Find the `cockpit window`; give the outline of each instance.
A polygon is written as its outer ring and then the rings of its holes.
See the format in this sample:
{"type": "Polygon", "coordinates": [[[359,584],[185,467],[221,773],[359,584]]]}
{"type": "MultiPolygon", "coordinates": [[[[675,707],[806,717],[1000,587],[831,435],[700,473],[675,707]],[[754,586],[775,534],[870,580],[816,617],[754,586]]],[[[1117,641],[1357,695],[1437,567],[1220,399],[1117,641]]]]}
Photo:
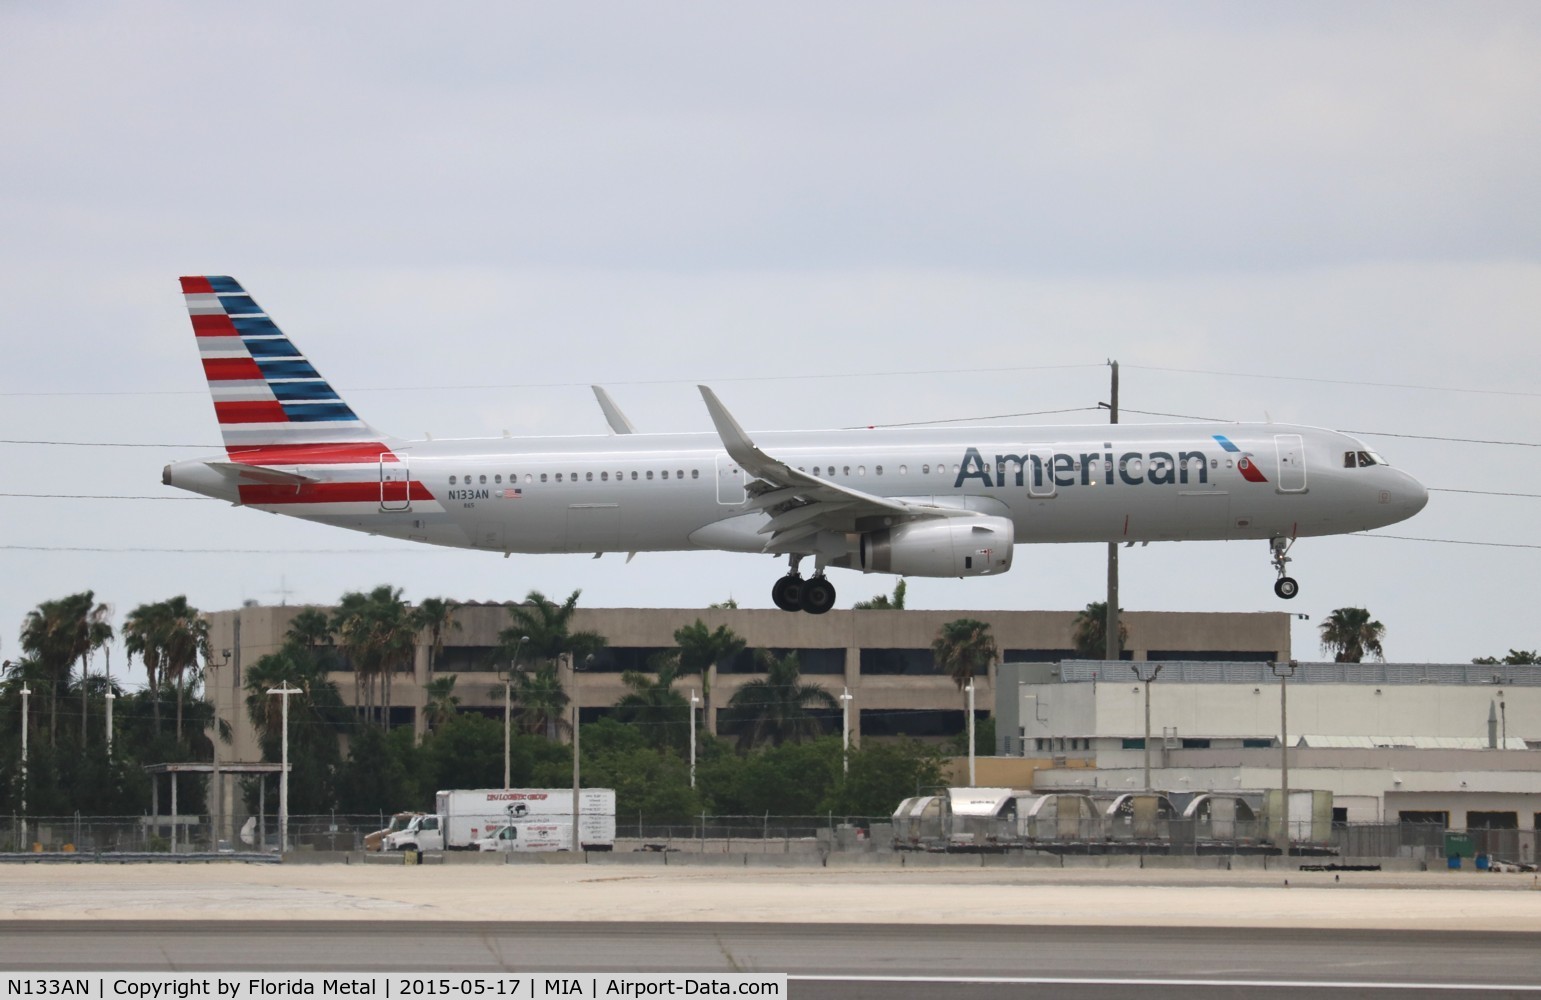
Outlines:
{"type": "Polygon", "coordinates": [[[1345,453],[1344,468],[1361,468],[1379,465],[1387,465],[1388,463],[1376,453],[1368,451],[1351,451],[1345,453]]]}

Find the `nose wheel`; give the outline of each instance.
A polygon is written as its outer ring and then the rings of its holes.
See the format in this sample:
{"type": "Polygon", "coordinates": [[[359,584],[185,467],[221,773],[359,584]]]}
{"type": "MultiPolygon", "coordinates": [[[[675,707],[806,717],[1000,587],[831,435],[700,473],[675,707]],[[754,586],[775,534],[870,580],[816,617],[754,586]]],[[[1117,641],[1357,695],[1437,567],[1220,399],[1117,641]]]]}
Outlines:
{"type": "Polygon", "coordinates": [[[1295,540],[1282,537],[1276,537],[1270,540],[1271,552],[1271,561],[1278,574],[1278,578],[1274,586],[1274,593],[1281,599],[1292,599],[1299,593],[1299,585],[1295,579],[1287,575],[1287,565],[1291,560],[1288,553],[1295,540]]]}

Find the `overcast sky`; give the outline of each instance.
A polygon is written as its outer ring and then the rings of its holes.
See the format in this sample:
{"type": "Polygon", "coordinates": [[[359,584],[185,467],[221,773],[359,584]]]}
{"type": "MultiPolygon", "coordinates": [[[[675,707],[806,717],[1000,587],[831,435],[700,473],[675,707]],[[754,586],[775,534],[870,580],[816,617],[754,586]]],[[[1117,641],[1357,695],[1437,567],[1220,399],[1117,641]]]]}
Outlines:
{"type": "MultiPolygon", "coordinates": [[[[605,383],[639,429],[710,430],[695,384],[709,382],[750,431],[1078,410],[1005,422],[1101,422],[1109,358],[1121,361],[1124,411],[1289,421],[1353,431],[1436,491],[1423,514],[1382,534],[1490,545],[1364,537],[1305,539],[1294,549],[1299,598],[1277,601],[1265,542],[1158,544],[1124,554],[1122,603],[1127,610],[1296,611],[1295,654],[1319,657],[1315,625],[1335,607],[1366,606],[1385,626],[1390,659],[1448,661],[1541,647],[1534,583],[1541,560],[1541,383],[1541,7],[1533,3],[884,3],[829,4],[12,3],[0,5],[0,429],[4,492],[159,497],[129,500],[0,497],[0,656],[16,657],[22,617],[39,602],[90,587],[118,613],[180,592],[206,611],[260,602],[332,602],[343,592],[389,581],[415,599],[499,600],[582,589],[585,606],[700,606],[729,597],[763,608],[782,561],[742,554],[511,557],[413,547],[178,495],[158,483],[163,464],[209,452],[219,440],[177,283],[179,274],[234,274],[367,420],[395,434],[603,433],[588,383],[605,383]],[[111,448],[13,443],[32,440],[149,445],[111,448]]],[[[992,580],[911,580],[912,607],[1073,609],[1104,596],[1104,546],[1021,547],[1012,573],[992,580]]],[[[891,589],[891,579],[835,571],[842,605],[891,589]]]]}

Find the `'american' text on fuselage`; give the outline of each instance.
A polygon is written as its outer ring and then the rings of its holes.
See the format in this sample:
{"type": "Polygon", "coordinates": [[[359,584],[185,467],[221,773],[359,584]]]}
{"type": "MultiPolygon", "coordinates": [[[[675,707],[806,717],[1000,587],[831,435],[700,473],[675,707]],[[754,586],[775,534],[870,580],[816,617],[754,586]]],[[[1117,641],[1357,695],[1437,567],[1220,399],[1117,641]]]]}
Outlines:
{"type": "Polygon", "coordinates": [[[1175,459],[1170,452],[1124,452],[1116,457],[1112,451],[1075,454],[1032,450],[1027,455],[999,454],[995,456],[994,471],[977,448],[968,447],[955,478],[954,489],[962,488],[966,481],[977,478],[984,487],[1026,486],[1029,469],[1033,488],[1047,488],[1050,477],[1055,487],[1089,485],[1100,464],[1104,484],[1113,485],[1116,477],[1126,485],[1189,485],[1191,478],[1199,484],[1207,484],[1210,458],[1202,451],[1181,451],[1175,459]]]}

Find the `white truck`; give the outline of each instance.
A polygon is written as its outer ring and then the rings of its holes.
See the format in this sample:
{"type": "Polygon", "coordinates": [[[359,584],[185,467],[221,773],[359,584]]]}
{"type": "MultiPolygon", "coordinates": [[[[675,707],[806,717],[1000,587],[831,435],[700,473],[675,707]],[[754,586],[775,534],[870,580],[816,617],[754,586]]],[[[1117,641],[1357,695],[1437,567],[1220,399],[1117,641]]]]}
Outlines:
{"type": "MultiPolygon", "coordinates": [[[[446,790],[436,793],[436,812],[417,817],[404,829],[389,835],[384,842],[385,851],[491,850],[522,851],[571,849],[572,803],[571,789],[480,789],[476,790],[446,790]],[[492,848],[478,842],[494,840],[492,848]]],[[[615,790],[591,787],[580,791],[579,810],[580,843],[585,850],[611,850],[615,839],[615,790]]]]}

